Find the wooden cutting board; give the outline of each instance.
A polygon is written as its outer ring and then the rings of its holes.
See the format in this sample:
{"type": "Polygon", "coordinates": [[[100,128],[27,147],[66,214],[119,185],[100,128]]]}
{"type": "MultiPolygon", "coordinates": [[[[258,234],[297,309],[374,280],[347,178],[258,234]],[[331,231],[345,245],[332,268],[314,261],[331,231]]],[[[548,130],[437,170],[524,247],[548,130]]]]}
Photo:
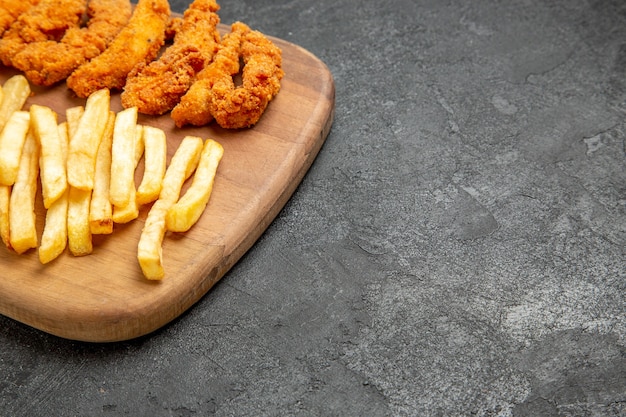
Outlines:
{"type": "MultiPolygon", "coordinates": [[[[184,234],[167,233],[163,245],[165,280],[153,283],[144,278],[136,259],[137,244],[149,207],[142,208],[139,218],[128,225],[116,225],[113,235],[93,237],[94,251],[90,256],[75,257],[66,252],[50,264],[40,265],[36,249],[20,256],[0,246],[0,313],[35,328],[68,339],[96,342],[122,341],[147,334],[165,325],[196,303],[240,258],[256,241],[289,199],[322,147],[333,121],[335,88],[332,76],[324,63],[303,48],[283,40],[271,38],[283,51],[284,76],[280,93],[274,99],[257,125],[247,130],[227,131],[214,124],[199,128],[176,128],[168,115],[157,117],[140,116],[140,123],[163,128],[168,138],[168,159],[172,156],[182,138],[191,135],[215,139],[223,145],[225,152],[218,169],[212,195],[204,214],[193,228],[184,234]]],[[[59,121],[64,120],[65,108],[86,102],[73,96],[65,83],[52,88],[33,88],[34,94],[26,103],[25,109],[35,103],[49,106],[59,113],[59,121]]],[[[38,197],[37,222],[40,237],[46,211],[38,197]]],[[[0,66],[0,82],[4,81],[16,72],[0,66]]],[[[113,94],[112,109],[120,111],[119,94],[113,94]]],[[[143,168],[140,163],[137,181],[143,168]]]]}

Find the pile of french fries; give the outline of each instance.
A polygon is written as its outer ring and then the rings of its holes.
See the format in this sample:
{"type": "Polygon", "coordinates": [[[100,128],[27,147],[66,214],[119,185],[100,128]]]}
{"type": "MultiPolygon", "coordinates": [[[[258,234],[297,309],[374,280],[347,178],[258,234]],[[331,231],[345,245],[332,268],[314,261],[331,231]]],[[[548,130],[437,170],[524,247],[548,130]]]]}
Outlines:
{"type": "Polygon", "coordinates": [[[0,89],[0,236],[6,247],[18,254],[37,248],[40,262],[47,265],[68,249],[73,256],[84,256],[93,253],[92,235],[113,233],[115,223],[127,223],[139,217],[139,206],[152,204],[138,242],[137,258],[145,278],[160,281],[165,275],[162,256],[163,239],[167,231],[186,232],[196,223],[208,204],[218,166],[223,154],[223,147],[214,140],[188,136],[181,141],[168,166],[166,134],[159,128],[138,124],[136,108],[128,108],[116,113],[111,110],[109,89],[99,90],[88,97],[84,106],[67,108],[64,121],[59,124],[57,112],[45,106],[32,104],[28,110],[22,110],[31,92],[28,81],[20,74],[7,80],[0,89]],[[40,241],[37,233],[35,204],[39,183],[45,209],[45,219],[40,241]],[[142,157],[145,167],[139,187],[135,183],[135,172],[142,157]],[[180,196],[183,184],[192,177],[191,184],[184,195],[180,196]]]}

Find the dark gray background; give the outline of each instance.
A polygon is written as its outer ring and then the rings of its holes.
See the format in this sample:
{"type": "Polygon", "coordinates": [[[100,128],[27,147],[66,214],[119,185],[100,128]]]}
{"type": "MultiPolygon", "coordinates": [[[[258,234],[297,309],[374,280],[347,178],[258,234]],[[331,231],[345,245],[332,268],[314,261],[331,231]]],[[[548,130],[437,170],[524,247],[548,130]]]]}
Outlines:
{"type": "MultiPolygon", "coordinates": [[[[222,416],[298,415],[357,416],[614,416],[626,414],[625,318],[626,168],[626,3],[622,1],[548,0],[505,1],[373,0],[222,0],[220,13],[223,24],[241,20],[254,28],[305,47],[324,61],[333,73],[337,90],[335,123],[323,149],[299,189],[261,239],[206,297],[179,319],[147,338],[108,345],[91,345],[59,339],[0,317],[0,416],[100,415],[169,416],[215,415],[222,416]]],[[[172,9],[181,13],[189,2],[172,0],[172,9]]]]}

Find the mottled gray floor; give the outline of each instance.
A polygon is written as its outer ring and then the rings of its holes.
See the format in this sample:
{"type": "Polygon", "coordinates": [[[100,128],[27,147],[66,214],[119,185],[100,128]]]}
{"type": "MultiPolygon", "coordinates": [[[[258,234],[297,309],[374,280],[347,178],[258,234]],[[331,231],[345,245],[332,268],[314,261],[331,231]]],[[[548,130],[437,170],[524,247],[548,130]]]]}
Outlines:
{"type": "MultiPolygon", "coordinates": [[[[200,303],[176,321],[147,338],[113,345],[90,345],[57,339],[5,318],[0,319],[0,416],[94,415],[171,416],[213,415],[226,416],[322,415],[327,416],[626,416],[625,308],[626,272],[626,5],[623,1],[545,0],[509,1],[349,0],[223,0],[220,14],[224,23],[242,20],[255,28],[307,48],[326,63],[335,77],[337,91],[335,123],[323,150],[293,198],[255,246],[200,303]]],[[[173,10],[182,11],[189,2],[172,0],[173,10]]]]}

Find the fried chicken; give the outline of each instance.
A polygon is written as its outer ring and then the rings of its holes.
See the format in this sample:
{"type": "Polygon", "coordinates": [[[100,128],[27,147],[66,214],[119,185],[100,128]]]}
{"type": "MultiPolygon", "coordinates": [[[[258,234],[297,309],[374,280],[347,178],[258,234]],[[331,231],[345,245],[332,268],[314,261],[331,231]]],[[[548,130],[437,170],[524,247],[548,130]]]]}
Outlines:
{"type": "Polygon", "coordinates": [[[215,0],[195,0],[184,13],[183,18],[174,38],[173,44],[166,49],[159,59],[152,62],[136,66],[128,76],[124,90],[121,95],[121,100],[124,107],[136,106],[141,113],[159,115],[171,110],[180,100],[195,80],[196,74],[204,68],[212,59],[217,50],[220,38],[217,28],[220,19],[217,13],[219,7],[215,0]]]}
{"type": "Polygon", "coordinates": [[[77,67],[102,53],[129,20],[132,11],[130,0],[90,0],[87,12],[88,21],[86,27],[73,27],[67,30],[60,41],[47,41],[35,42],[27,44],[22,51],[16,54],[12,60],[13,66],[22,71],[29,80],[35,84],[49,86],[68,77],[77,67]]]}
{"type": "Polygon", "coordinates": [[[6,31],[17,18],[31,7],[39,2],[39,0],[0,0],[0,36],[6,31]]]}
{"type": "Polygon", "coordinates": [[[282,67],[282,52],[278,47],[260,32],[251,30],[243,23],[237,22],[232,25],[230,34],[226,35],[221,47],[212,63],[198,75],[198,79],[171,113],[177,126],[181,127],[186,124],[203,125],[214,119],[222,128],[235,129],[245,128],[256,124],[270,102],[280,89],[280,82],[284,74],[282,67]],[[234,77],[239,71],[239,60],[243,60],[242,85],[236,86],[234,77]]]}
{"type": "Polygon", "coordinates": [[[218,124],[223,128],[234,129],[247,128],[257,123],[270,102],[279,91],[281,86],[280,82],[284,74],[282,67],[282,54],[280,49],[264,35],[258,31],[250,31],[245,35],[241,47],[241,57],[244,64],[242,72],[242,85],[236,87],[232,78],[222,77],[211,88],[210,112],[218,124]]]}
{"type": "Polygon", "coordinates": [[[216,81],[222,78],[232,80],[232,77],[240,71],[240,56],[242,39],[251,29],[242,22],[237,22],[231,25],[231,32],[223,37],[213,61],[197,75],[197,79],[171,112],[171,116],[178,127],[190,124],[197,126],[205,125],[214,120],[210,109],[211,95],[211,90],[216,81]]]}
{"type": "Polygon", "coordinates": [[[154,60],[164,43],[166,30],[170,16],[170,8],[167,0],[139,0],[127,24],[117,35],[108,47],[99,55],[78,67],[67,79],[67,84],[78,96],[83,98],[87,97],[93,92],[102,88],[120,89],[125,85],[127,76],[136,65],[154,60]]]}
{"type": "Polygon", "coordinates": [[[11,66],[14,56],[22,50],[29,43],[49,40],[58,41],[70,27],[78,27],[86,8],[86,0],[41,0],[40,2],[24,11],[5,32],[0,40],[0,59],[4,65],[11,66]]]}

